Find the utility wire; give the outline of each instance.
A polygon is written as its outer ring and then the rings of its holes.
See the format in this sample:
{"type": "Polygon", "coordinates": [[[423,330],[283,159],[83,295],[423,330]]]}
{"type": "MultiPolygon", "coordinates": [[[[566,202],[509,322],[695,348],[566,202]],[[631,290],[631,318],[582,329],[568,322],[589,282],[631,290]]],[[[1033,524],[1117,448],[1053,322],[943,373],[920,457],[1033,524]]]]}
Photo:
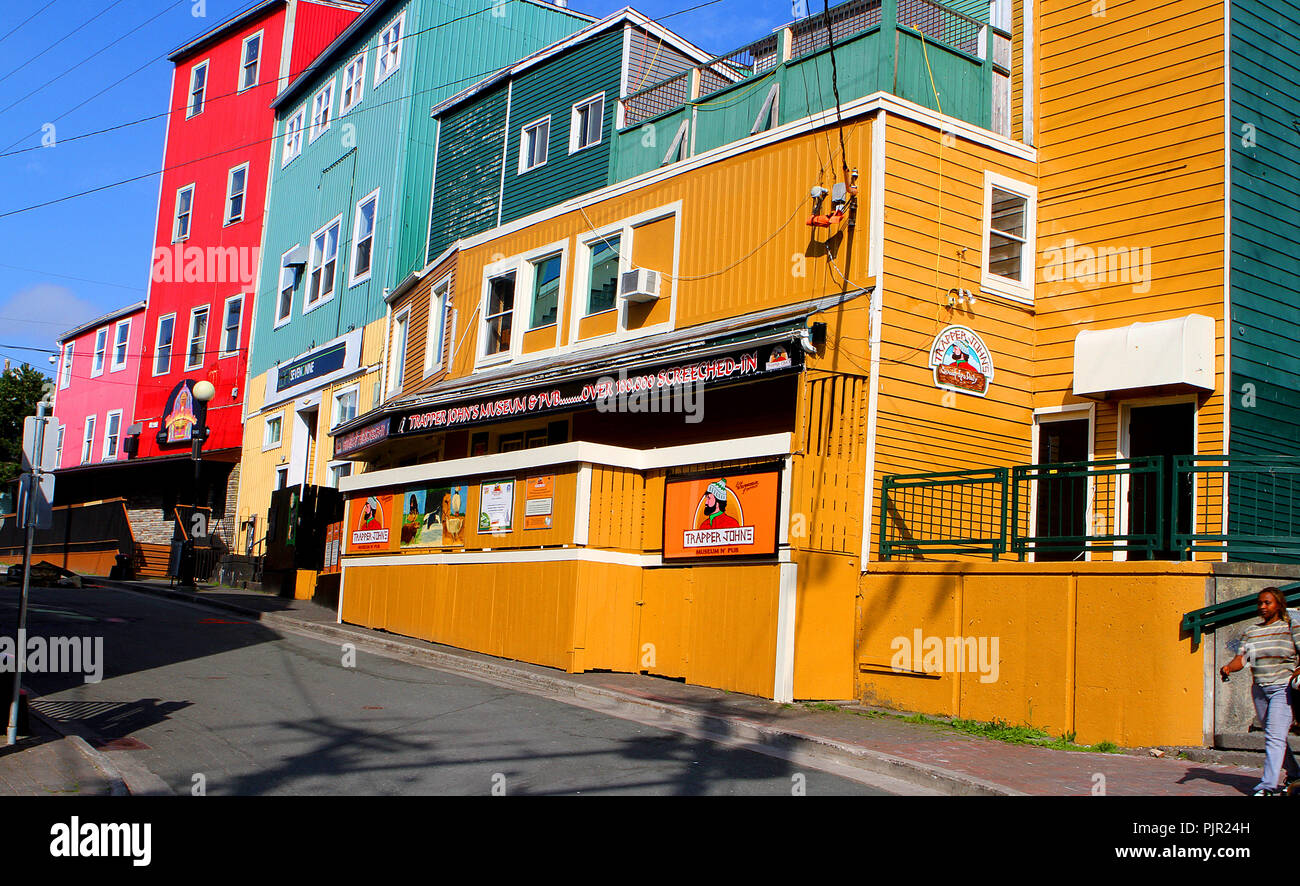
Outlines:
{"type": "Polygon", "coordinates": [[[45,5],[38,9],[20,23],[0,37],[0,42],[2,42],[20,29],[54,4],[57,0],[50,0],[45,5]]]}
{"type": "Polygon", "coordinates": [[[0,78],[0,82],[6,80],[14,74],[75,34],[88,26],[93,22],[121,4],[125,0],[115,0],[115,1],[87,20],[64,36],[29,58],[0,78]]]}

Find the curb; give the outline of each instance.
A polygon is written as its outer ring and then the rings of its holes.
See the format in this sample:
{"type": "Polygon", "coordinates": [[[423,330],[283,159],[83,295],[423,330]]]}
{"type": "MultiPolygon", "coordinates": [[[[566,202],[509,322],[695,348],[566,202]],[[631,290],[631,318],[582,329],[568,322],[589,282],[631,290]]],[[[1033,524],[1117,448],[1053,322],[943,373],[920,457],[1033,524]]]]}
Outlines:
{"type": "MultiPolygon", "coordinates": [[[[38,719],[50,729],[71,743],[74,747],[109,779],[111,796],[128,796],[130,792],[125,779],[116,765],[102,752],[91,746],[83,737],[68,729],[62,722],[43,715],[34,708],[29,706],[28,715],[38,719]]],[[[29,701],[36,701],[40,696],[29,695],[29,701]]]]}
{"type": "Polygon", "coordinates": [[[353,643],[367,651],[516,690],[547,697],[663,728],[691,731],[711,740],[736,743],[753,751],[812,764],[830,764],[895,779],[907,784],[955,796],[1027,796],[1024,792],[960,772],[932,766],[846,742],[733,717],[704,714],[686,707],[598,687],[587,686],[495,661],[483,661],[461,655],[423,648],[352,628],[306,621],[279,613],[266,613],[223,601],[205,600],[187,592],[95,579],[105,586],[160,596],[175,601],[243,615],[270,627],[329,641],[353,643]]]}

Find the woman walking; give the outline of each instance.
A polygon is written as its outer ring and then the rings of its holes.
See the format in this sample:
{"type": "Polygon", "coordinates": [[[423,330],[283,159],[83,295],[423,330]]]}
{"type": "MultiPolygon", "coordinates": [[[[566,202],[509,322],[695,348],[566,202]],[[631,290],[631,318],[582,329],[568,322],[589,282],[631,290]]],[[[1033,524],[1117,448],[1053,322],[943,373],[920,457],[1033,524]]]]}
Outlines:
{"type": "Polygon", "coordinates": [[[1300,776],[1300,770],[1286,740],[1293,716],[1287,694],[1290,682],[1300,674],[1300,625],[1294,625],[1287,613],[1285,597],[1276,587],[1262,589],[1258,596],[1257,611],[1262,621],[1248,628],[1242,637],[1239,654],[1219,671],[1224,681],[1247,664],[1252,668],[1252,696],[1257,716],[1265,729],[1265,763],[1263,775],[1254,792],[1254,796],[1272,796],[1285,794],[1286,784],[1282,777],[1283,766],[1293,777],[1300,776]]]}

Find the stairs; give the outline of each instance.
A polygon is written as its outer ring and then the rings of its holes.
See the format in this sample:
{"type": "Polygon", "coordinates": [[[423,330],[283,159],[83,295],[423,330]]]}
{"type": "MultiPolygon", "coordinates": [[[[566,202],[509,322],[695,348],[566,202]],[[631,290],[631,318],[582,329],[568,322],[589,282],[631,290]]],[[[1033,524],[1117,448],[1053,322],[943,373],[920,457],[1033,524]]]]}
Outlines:
{"type": "Polygon", "coordinates": [[[170,544],[136,543],[133,564],[135,576],[142,579],[153,578],[169,578],[168,565],[170,554],[170,544]]]}

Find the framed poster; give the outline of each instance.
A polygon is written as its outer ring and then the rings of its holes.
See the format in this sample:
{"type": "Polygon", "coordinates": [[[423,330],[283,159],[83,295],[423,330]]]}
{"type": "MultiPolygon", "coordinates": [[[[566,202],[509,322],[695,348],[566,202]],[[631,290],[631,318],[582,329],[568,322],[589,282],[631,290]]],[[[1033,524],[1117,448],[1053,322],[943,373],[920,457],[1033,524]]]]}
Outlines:
{"type": "Polygon", "coordinates": [[[467,485],[454,483],[407,490],[402,493],[403,511],[399,543],[402,549],[426,547],[446,547],[463,546],[468,494],[467,485]]]}
{"type": "Polygon", "coordinates": [[[393,494],[384,494],[352,499],[349,507],[350,521],[347,552],[354,553],[391,550],[390,544],[393,508],[393,494]]]}
{"type": "Polygon", "coordinates": [[[528,478],[525,485],[524,530],[549,529],[553,527],[554,513],[555,475],[545,475],[528,478]]]}
{"type": "Polygon", "coordinates": [[[663,559],[691,559],[775,556],[777,548],[781,477],[780,464],[669,479],[665,485],[663,540],[663,559]]]}
{"type": "Polygon", "coordinates": [[[484,482],[480,488],[478,532],[482,534],[512,531],[513,527],[514,478],[484,482]]]}

